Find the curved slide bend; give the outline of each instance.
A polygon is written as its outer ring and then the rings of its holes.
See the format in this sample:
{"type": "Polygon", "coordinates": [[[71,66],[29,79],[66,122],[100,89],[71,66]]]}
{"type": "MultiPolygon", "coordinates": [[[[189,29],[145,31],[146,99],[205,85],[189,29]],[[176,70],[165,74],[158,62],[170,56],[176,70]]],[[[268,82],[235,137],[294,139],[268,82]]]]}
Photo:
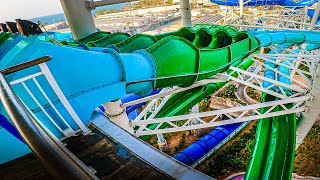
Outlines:
{"type": "MultiPolygon", "coordinates": [[[[138,93],[145,94],[149,92],[153,89],[176,85],[181,86],[187,86],[198,80],[204,79],[226,70],[232,64],[236,65],[240,63],[244,57],[255,51],[260,47],[268,46],[272,44],[293,43],[309,43],[314,44],[318,43],[320,37],[318,33],[276,32],[278,33],[260,34],[253,38],[249,33],[245,38],[240,38],[236,36],[227,36],[232,39],[241,39],[230,45],[217,49],[199,49],[194,45],[185,39],[173,36],[165,37],[149,48],[145,50],[140,50],[130,54],[122,53],[118,53],[111,49],[107,49],[105,53],[85,51],[41,42],[35,38],[26,38],[21,41],[4,55],[0,62],[1,69],[44,55],[51,55],[54,59],[47,63],[50,70],[61,89],[78,115],[79,115],[84,125],[89,124],[89,118],[95,107],[102,103],[114,100],[122,97],[128,93],[138,93]],[[134,73],[137,72],[146,72],[142,74],[134,73]],[[90,73],[93,69],[96,73],[90,73]],[[64,76],[68,74],[71,76],[64,76]]],[[[13,87],[15,91],[30,109],[34,111],[39,118],[58,138],[61,137],[61,132],[57,131],[54,126],[50,124],[36,107],[24,90],[20,87],[13,87]]],[[[38,72],[37,67],[27,69],[11,75],[7,77],[10,81],[38,72]]],[[[52,99],[56,99],[45,80],[39,79],[41,86],[50,93],[48,96],[52,99]]],[[[67,119],[75,130],[80,128],[71,119],[67,119]]],[[[216,34],[212,34],[212,41],[216,40],[216,34]]],[[[34,88],[31,83],[29,89],[34,88]]]]}
{"type": "MultiPolygon", "coordinates": [[[[71,42],[61,42],[66,45],[73,46],[87,47],[87,49],[92,49],[97,47],[102,48],[108,47],[113,48],[119,52],[124,53],[131,53],[137,50],[144,49],[148,48],[156,43],[160,40],[166,37],[171,36],[177,36],[186,39],[200,49],[205,47],[209,49],[226,46],[232,42],[229,41],[236,41],[236,39],[227,38],[231,35],[238,32],[237,28],[230,26],[225,26],[205,24],[199,24],[192,27],[186,27],[182,28],[177,31],[168,33],[161,34],[153,36],[145,34],[138,34],[131,36],[125,33],[114,33],[112,34],[108,32],[97,32],[77,41],[71,42]],[[218,35],[212,36],[215,32],[218,35]],[[206,39],[206,41],[202,40],[206,39]],[[207,43],[211,43],[210,45],[207,43]]],[[[241,35],[238,37],[241,38],[241,35]]]]}
{"type": "MultiPolygon", "coordinates": [[[[210,97],[213,93],[223,87],[228,82],[219,82],[215,83],[212,83],[185,91],[174,94],[173,94],[161,109],[155,117],[158,118],[174,116],[178,115],[182,115],[202,100],[206,98],[206,97],[210,97]]],[[[237,67],[243,70],[245,70],[249,68],[253,63],[253,61],[249,59],[247,59],[244,61],[239,65],[237,67]]],[[[235,77],[239,75],[228,69],[227,73],[235,77]]],[[[148,127],[148,128],[153,129],[157,127],[157,124],[153,124],[148,127]]],[[[160,128],[164,128],[168,126],[169,124],[164,123],[160,128]]],[[[145,139],[149,138],[149,136],[141,136],[140,139],[145,139]]]]}

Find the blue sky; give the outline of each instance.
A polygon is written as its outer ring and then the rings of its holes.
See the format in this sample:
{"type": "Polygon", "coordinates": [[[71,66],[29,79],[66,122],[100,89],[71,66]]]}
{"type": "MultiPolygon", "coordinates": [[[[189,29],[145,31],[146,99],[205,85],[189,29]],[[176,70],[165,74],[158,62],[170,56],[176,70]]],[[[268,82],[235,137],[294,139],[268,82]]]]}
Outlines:
{"type": "Polygon", "coordinates": [[[7,0],[3,2],[1,2],[0,9],[0,22],[11,21],[12,21],[17,18],[26,19],[53,14],[59,13],[63,12],[61,7],[60,0],[7,0]]]}

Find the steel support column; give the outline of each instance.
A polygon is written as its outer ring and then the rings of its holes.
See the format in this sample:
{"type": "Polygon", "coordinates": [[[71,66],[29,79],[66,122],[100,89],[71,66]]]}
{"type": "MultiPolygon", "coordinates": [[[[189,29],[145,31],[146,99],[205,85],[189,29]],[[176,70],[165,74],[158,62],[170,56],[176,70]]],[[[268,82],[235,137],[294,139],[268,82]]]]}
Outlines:
{"type": "Polygon", "coordinates": [[[163,152],[167,152],[169,149],[168,150],[168,145],[166,140],[163,135],[164,134],[157,134],[157,137],[158,141],[157,141],[159,148],[159,150],[163,152]]]}
{"type": "Polygon", "coordinates": [[[244,9],[244,0],[239,0],[240,13],[240,17],[244,16],[243,15],[244,9]]]}
{"type": "Polygon", "coordinates": [[[92,1],[88,3],[90,4],[89,7],[93,9],[97,7],[109,5],[116,4],[131,2],[136,1],[138,0],[101,0],[97,1],[92,1]]]}
{"type": "Polygon", "coordinates": [[[72,32],[74,39],[80,39],[93,33],[96,32],[96,29],[94,21],[91,12],[92,11],[87,8],[87,2],[89,1],[83,0],[60,0],[62,6],[64,11],[65,16],[72,32]]]}
{"type": "Polygon", "coordinates": [[[133,134],[133,129],[131,126],[130,128],[129,119],[126,113],[126,109],[122,104],[121,100],[120,99],[116,101],[112,101],[105,104],[103,104],[105,111],[105,113],[110,120],[125,130],[132,134],[133,134]]]}
{"type": "Polygon", "coordinates": [[[309,30],[313,30],[313,29],[315,26],[316,21],[317,21],[320,9],[320,0],[319,0],[316,7],[312,20],[310,25],[309,30]]]}
{"type": "MultiPolygon", "coordinates": [[[[202,133],[202,129],[193,129],[195,130],[191,130],[192,134],[197,137],[201,137],[202,133]]],[[[193,113],[198,113],[200,112],[199,108],[199,104],[196,104],[196,105],[192,107],[191,112],[191,113],[195,114],[193,113]]],[[[196,119],[193,119],[191,123],[193,124],[191,125],[195,125],[200,124],[200,120],[199,122],[198,118],[194,118],[196,119]]]]}
{"type": "Polygon", "coordinates": [[[189,0],[180,0],[180,7],[181,17],[182,23],[182,27],[190,27],[192,26],[191,17],[191,11],[190,4],[189,0]]]}

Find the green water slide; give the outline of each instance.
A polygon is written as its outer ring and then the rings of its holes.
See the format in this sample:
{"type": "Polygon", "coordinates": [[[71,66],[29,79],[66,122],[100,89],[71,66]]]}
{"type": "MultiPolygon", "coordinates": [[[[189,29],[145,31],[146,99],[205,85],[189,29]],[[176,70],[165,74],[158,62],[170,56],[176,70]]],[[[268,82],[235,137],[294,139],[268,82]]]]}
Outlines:
{"type": "Polygon", "coordinates": [[[126,33],[120,33],[98,32],[92,34],[88,36],[77,41],[71,42],[67,42],[65,41],[61,44],[76,46],[80,43],[84,43],[89,47],[106,47],[110,45],[114,45],[123,53],[130,53],[136,50],[145,49],[153,45],[162,39],[170,36],[174,36],[181,37],[189,41],[197,47],[197,48],[202,49],[206,48],[207,49],[219,48],[224,47],[234,42],[247,38],[246,33],[242,32],[239,34],[235,34],[239,32],[235,27],[229,26],[225,26],[204,24],[200,24],[192,27],[185,27],[178,30],[174,32],[166,33],[153,36],[145,34],[138,34],[131,36],[126,33]],[[231,37],[232,34],[235,37],[231,37]]]}
{"type": "MultiPolygon", "coordinates": [[[[259,48],[259,43],[255,38],[248,33],[244,32],[239,32],[231,35],[227,34],[224,39],[230,39],[229,44],[224,44],[224,47],[216,48],[210,48],[211,44],[217,44],[222,43],[213,38],[207,45],[200,48],[196,45],[184,38],[173,36],[169,36],[162,39],[152,46],[145,50],[155,59],[156,65],[156,73],[157,77],[156,86],[158,88],[167,87],[173,85],[184,87],[191,85],[196,81],[214,76],[218,73],[227,71],[230,65],[238,66],[244,58],[259,48]],[[187,60],[183,57],[188,57],[188,62],[187,60]],[[168,53],[169,49],[172,53],[168,53]]],[[[212,37],[216,37],[218,31],[216,31],[211,34],[207,31],[208,35],[212,37]]],[[[193,32],[197,37],[199,31],[193,32]]]]}
{"type": "Polygon", "coordinates": [[[11,33],[7,33],[3,32],[1,33],[0,34],[0,46],[9,38],[14,35],[11,33]]]}
{"type": "MultiPolygon", "coordinates": [[[[245,179],[251,180],[256,179],[291,179],[291,175],[293,167],[293,163],[295,155],[296,127],[296,114],[289,114],[287,115],[277,116],[272,118],[268,118],[261,120],[258,124],[256,135],[256,144],[252,154],[252,158],[247,168],[245,179]]],[[[277,100],[278,99],[274,97],[263,93],[261,98],[262,102],[265,102],[277,100]]],[[[278,106],[271,111],[277,111],[282,110],[282,107],[278,106]]],[[[260,110],[262,114],[269,109],[263,108],[260,110]]],[[[286,108],[291,108],[288,106],[293,106],[293,104],[289,104],[286,108]]]]}
{"type": "MultiPolygon", "coordinates": [[[[288,180],[291,179],[294,160],[295,156],[296,138],[296,114],[289,114],[270,118],[259,120],[256,135],[256,144],[253,151],[251,160],[247,168],[245,179],[247,180],[264,179],[284,179],[288,180]]],[[[314,32],[295,32],[291,31],[286,33],[280,32],[264,32],[256,35],[262,45],[291,43],[298,44],[307,43],[313,44],[310,50],[319,48],[319,34],[314,32]]],[[[262,95],[261,102],[266,102],[273,101],[278,99],[270,95],[263,93],[262,95]]],[[[288,68],[283,68],[282,66],[278,66],[278,70],[283,73],[288,75],[290,72],[288,68]]],[[[279,76],[278,80],[287,84],[290,84],[290,80],[279,76]]],[[[271,111],[283,110],[284,107],[278,106],[271,111]]],[[[268,111],[269,108],[263,108],[260,110],[262,113],[268,111]]],[[[286,104],[286,109],[294,106],[293,102],[292,104],[286,104]]],[[[291,95],[292,92],[285,90],[286,95],[291,95]]]]}

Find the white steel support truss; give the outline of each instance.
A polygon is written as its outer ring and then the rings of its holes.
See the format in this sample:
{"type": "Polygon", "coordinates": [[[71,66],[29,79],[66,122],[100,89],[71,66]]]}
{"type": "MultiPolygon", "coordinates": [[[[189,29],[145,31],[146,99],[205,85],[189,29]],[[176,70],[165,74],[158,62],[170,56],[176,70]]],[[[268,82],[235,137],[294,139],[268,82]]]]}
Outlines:
{"type": "Polygon", "coordinates": [[[221,74],[218,74],[211,78],[199,81],[188,87],[184,88],[177,87],[169,88],[165,88],[166,90],[160,92],[160,93],[143,98],[123,104],[124,108],[125,107],[141,103],[153,100],[159,98],[174,94],[180,92],[195,88],[201,86],[211,83],[224,82],[228,80],[228,79],[225,75],[221,74]]]}
{"type": "MultiPolygon", "coordinates": [[[[170,96],[171,95],[165,95],[167,96],[157,98],[152,100],[144,109],[133,121],[133,122],[142,120],[146,120],[148,118],[154,118],[164,105],[168,100],[170,96]]],[[[171,89],[167,88],[164,88],[166,89],[161,90],[160,94],[162,94],[169,91],[171,89]]]]}
{"type": "Polygon", "coordinates": [[[270,79],[265,77],[261,75],[255,74],[235,67],[231,67],[230,69],[238,73],[238,77],[237,78],[230,76],[230,80],[232,80],[258,90],[280,98],[286,98],[288,97],[285,92],[284,89],[285,88],[291,89],[300,93],[303,94],[307,91],[299,87],[283,83],[276,80],[270,79]],[[269,82],[271,84],[269,87],[265,88],[263,86],[263,81],[269,82]],[[245,80],[244,76],[251,76],[252,80],[245,80]],[[280,91],[278,92],[272,90],[272,88],[277,87],[277,85],[280,91]]]}
{"type": "Polygon", "coordinates": [[[246,71],[235,67],[230,67],[230,69],[237,73],[239,77],[234,77],[227,74],[219,75],[219,77],[226,77],[230,80],[240,83],[253,88],[259,91],[267,93],[280,98],[280,100],[224,109],[198,113],[193,113],[186,115],[176,116],[161,118],[155,118],[157,114],[172,94],[197,87],[206,84],[209,80],[201,81],[187,88],[181,88],[165,89],[159,94],[126,104],[125,106],[143,102],[148,100],[152,100],[143,112],[135,120],[131,122],[132,127],[137,130],[133,133],[137,136],[175,132],[179,131],[194,130],[222,125],[254,120],[294,113],[305,111],[305,103],[311,99],[310,90],[315,77],[320,58],[317,51],[314,53],[305,50],[302,46],[298,45],[285,49],[275,46],[270,46],[271,50],[281,49],[284,54],[252,54],[247,58],[254,61],[254,68],[250,68],[246,71]],[[275,80],[264,77],[263,72],[266,67],[275,73],[275,80]],[[291,84],[286,84],[277,80],[280,75],[291,80],[291,84]],[[290,69],[290,75],[285,74],[277,69],[281,66],[290,69]],[[217,121],[221,115],[226,115],[230,120],[217,121]],[[263,86],[263,81],[271,83],[271,85],[265,89],[263,86]],[[273,111],[278,105],[283,109],[279,111],[273,111]],[[291,90],[294,94],[288,95],[285,90],[291,90]],[[210,117],[211,121],[204,121],[203,117],[210,117]],[[261,108],[268,109],[263,113],[259,113],[261,108]],[[231,115],[236,113],[241,115],[235,118],[231,115]],[[149,128],[151,124],[156,124],[155,128],[149,128]],[[160,129],[165,123],[168,128],[160,129]],[[292,107],[286,105],[291,103],[295,105],[292,107]],[[271,62],[276,68],[270,67],[271,62]],[[290,48],[297,49],[296,51],[289,50],[290,48]],[[298,75],[300,79],[292,78],[298,75]],[[191,123],[196,119],[198,123],[191,123]],[[301,68],[302,65],[307,68],[301,68]],[[267,61],[269,64],[265,64],[267,61]]]}
{"type": "Polygon", "coordinates": [[[136,121],[132,122],[133,127],[139,126],[140,128],[133,133],[137,136],[149,135],[154,134],[182,131],[212,127],[223,125],[236,123],[254,120],[294,113],[305,111],[304,110],[303,104],[311,98],[310,96],[300,96],[302,97],[288,98],[284,99],[270,102],[260,103],[252,105],[243,106],[212,111],[198,113],[185,115],[168,117],[136,121]],[[215,121],[222,115],[226,115],[231,119],[220,121],[215,121]],[[198,124],[192,125],[191,121],[196,118],[201,122],[198,124]],[[200,119],[204,117],[212,117],[211,121],[207,122],[200,119]],[[241,113],[240,117],[235,118],[230,114],[235,113],[241,113]],[[277,111],[272,111],[278,106],[282,106],[283,110],[277,111]],[[160,129],[161,126],[166,123],[170,126],[164,129],[160,129]],[[263,113],[259,112],[260,108],[267,108],[268,110],[263,113]],[[157,127],[153,129],[147,127],[152,124],[157,124],[157,127]],[[295,103],[295,105],[290,108],[285,105],[291,103],[295,103]],[[249,112],[256,112],[253,115],[249,112]]]}
{"type": "MultiPolygon", "coordinates": [[[[238,16],[239,10],[234,11],[230,11],[230,13],[226,12],[225,20],[224,24],[231,25],[239,28],[243,30],[250,30],[258,28],[262,30],[290,30],[294,29],[299,30],[308,30],[312,25],[308,22],[309,18],[307,14],[308,9],[307,7],[301,8],[292,7],[272,6],[268,6],[264,9],[255,10],[251,9],[246,10],[247,13],[242,16],[238,16]]],[[[316,25],[316,29],[319,29],[320,26],[316,25]]]]}
{"type": "Polygon", "coordinates": [[[132,122],[140,121],[142,120],[151,119],[155,117],[168,100],[172,94],[195,88],[201,86],[205,85],[209,83],[223,82],[227,81],[227,77],[221,74],[217,75],[213,78],[200,81],[188,87],[184,88],[177,87],[169,88],[165,88],[163,89],[157,94],[143,98],[123,104],[124,108],[125,107],[145,102],[150,101],[146,107],[144,109],[132,122]]]}
{"type": "Polygon", "coordinates": [[[259,67],[273,69],[271,70],[275,73],[275,77],[282,76],[288,78],[291,82],[296,84],[287,84],[271,79],[267,78],[262,75],[262,71],[249,72],[235,67],[230,67],[230,69],[237,73],[238,73],[238,77],[229,76],[229,79],[245,85],[255,89],[277,97],[282,98],[294,97],[307,94],[310,90],[311,85],[314,77],[315,77],[315,71],[318,66],[319,62],[319,55],[289,54],[254,54],[248,57],[248,58],[253,60],[259,67]],[[263,62],[268,62],[273,64],[277,66],[281,66],[291,69],[291,74],[289,76],[266,64],[263,62]],[[289,97],[285,92],[285,88],[293,91],[293,94],[289,97]],[[266,88],[263,85],[263,81],[270,83],[270,86],[266,88]],[[294,75],[300,76],[300,80],[294,79],[294,75]],[[298,67],[302,65],[308,68],[306,70],[298,67]],[[274,87],[277,87],[277,91],[274,90],[274,87]],[[245,78],[249,76],[251,78],[245,78]]]}

